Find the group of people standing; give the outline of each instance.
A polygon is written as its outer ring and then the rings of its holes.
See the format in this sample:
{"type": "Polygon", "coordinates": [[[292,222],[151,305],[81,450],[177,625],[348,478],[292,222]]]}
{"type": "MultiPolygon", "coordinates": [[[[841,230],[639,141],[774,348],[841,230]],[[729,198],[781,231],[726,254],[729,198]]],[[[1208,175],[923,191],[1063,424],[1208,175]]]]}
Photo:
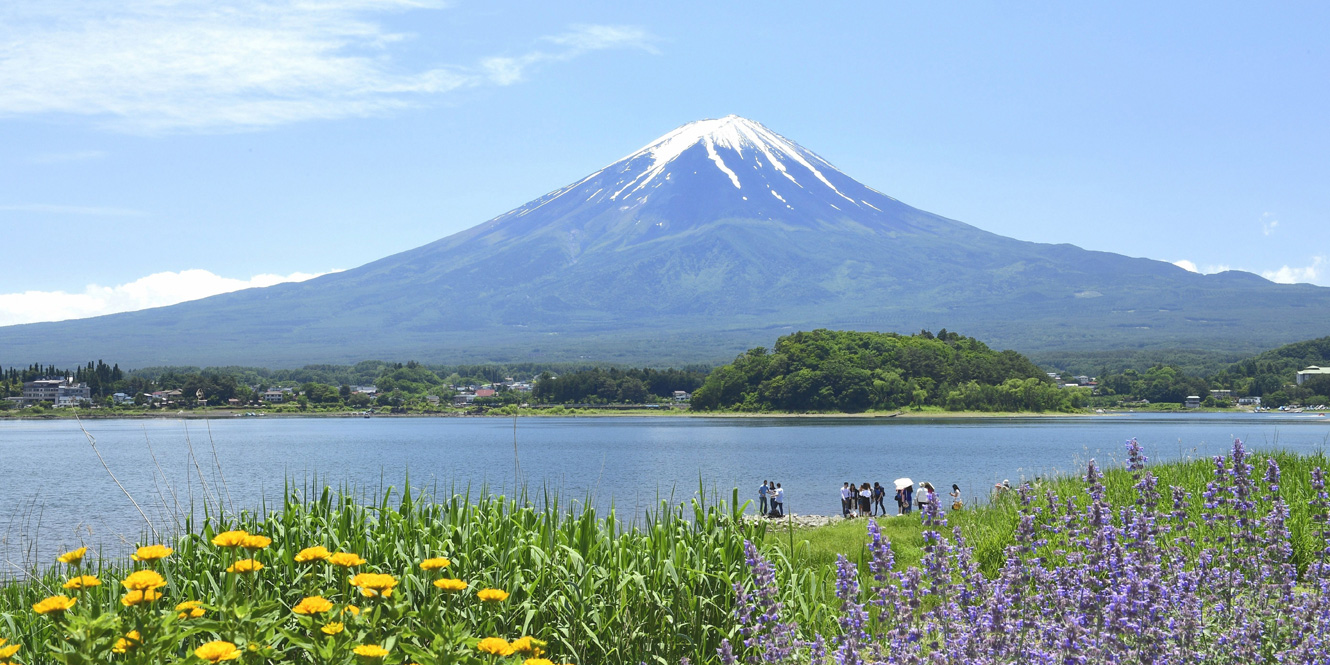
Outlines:
{"type": "Polygon", "coordinates": [[[768,480],[764,480],[758,492],[760,514],[769,517],[781,517],[785,516],[784,507],[784,491],[780,483],[773,483],[768,480]]]}
{"type": "MultiPolygon", "coordinates": [[[[843,517],[848,518],[887,515],[887,510],[884,505],[885,489],[880,483],[874,482],[871,487],[867,482],[857,485],[847,481],[841,488],[842,511],[843,517]]],[[[911,514],[916,503],[921,510],[928,505],[936,503],[938,498],[935,488],[928,482],[920,483],[921,495],[916,502],[914,484],[903,478],[907,483],[897,482],[895,494],[898,515],[911,514]]],[[[953,490],[950,495],[953,501],[952,510],[962,509],[959,486],[953,483],[953,490]]]]}

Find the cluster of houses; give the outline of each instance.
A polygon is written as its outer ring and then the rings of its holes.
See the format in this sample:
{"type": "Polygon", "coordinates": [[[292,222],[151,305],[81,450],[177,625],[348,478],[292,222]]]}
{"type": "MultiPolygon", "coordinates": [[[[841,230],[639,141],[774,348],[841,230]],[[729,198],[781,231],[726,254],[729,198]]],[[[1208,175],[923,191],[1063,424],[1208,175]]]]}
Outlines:
{"type": "MultiPolygon", "coordinates": [[[[517,381],[510,377],[506,377],[501,383],[497,384],[470,385],[466,386],[453,386],[458,391],[453,400],[453,406],[470,406],[479,398],[495,397],[500,386],[509,391],[524,393],[530,393],[533,388],[533,383],[526,381],[517,381]]],[[[429,395],[425,398],[433,405],[437,405],[441,399],[435,395],[429,395]]]]}
{"type": "Polygon", "coordinates": [[[1093,389],[1099,387],[1096,378],[1083,375],[1065,378],[1060,374],[1056,372],[1047,372],[1048,377],[1056,383],[1058,387],[1066,389],[1087,387],[1093,389]]]}
{"type": "MultiPolygon", "coordinates": [[[[72,377],[40,379],[24,383],[22,396],[5,398],[19,408],[46,403],[59,407],[92,405],[91,388],[85,382],[75,382],[72,377]]],[[[457,392],[452,401],[452,405],[463,407],[474,404],[477,399],[497,396],[500,390],[528,394],[533,390],[533,381],[519,381],[507,376],[502,382],[477,385],[450,386],[457,392]]],[[[116,405],[130,405],[141,402],[151,406],[168,407],[186,403],[190,405],[207,404],[202,391],[197,391],[189,401],[184,390],[174,389],[143,393],[142,396],[119,392],[112,394],[112,402],[116,405]]],[[[267,389],[257,397],[262,403],[277,404],[292,401],[298,396],[297,389],[286,387],[267,389]]],[[[351,393],[376,397],[379,391],[375,385],[351,385],[351,393]]],[[[673,402],[686,404],[692,398],[689,393],[681,390],[673,392],[673,402]]],[[[436,407],[442,399],[437,395],[427,395],[426,400],[436,407]]],[[[243,406],[239,399],[229,399],[228,406],[243,406]]]]}
{"type": "Polygon", "coordinates": [[[74,381],[72,377],[41,379],[25,382],[21,396],[5,398],[19,408],[46,403],[51,403],[56,407],[80,406],[91,402],[91,389],[86,383],[74,381]]]}

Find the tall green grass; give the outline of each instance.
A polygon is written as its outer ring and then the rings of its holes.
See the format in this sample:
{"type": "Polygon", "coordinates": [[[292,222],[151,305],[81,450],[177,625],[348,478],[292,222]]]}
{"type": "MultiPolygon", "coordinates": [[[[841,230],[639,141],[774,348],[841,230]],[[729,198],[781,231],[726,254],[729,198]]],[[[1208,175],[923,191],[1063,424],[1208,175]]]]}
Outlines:
{"type": "MultiPolygon", "coordinates": [[[[301,548],[316,545],[359,554],[368,560],[365,569],[404,575],[422,559],[445,555],[473,588],[497,587],[513,594],[494,617],[473,617],[477,621],[492,621],[508,635],[529,634],[549,642],[549,651],[561,659],[584,663],[676,663],[685,655],[696,662],[710,660],[724,637],[733,639],[733,585],[747,576],[742,543],[763,540],[765,525],[744,522],[735,501],[716,503],[697,498],[685,505],[661,504],[640,522],[625,525],[612,509],[604,515],[585,505],[568,506],[556,495],[507,497],[463,492],[440,496],[388,489],[376,496],[337,491],[314,484],[287,488],[282,506],[222,518],[210,513],[172,544],[177,552],[161,562],[170,600],[219,597],[227,580],[225,554],[209,543],[222,530],[239,529],[272,537],[273,545],[263,553],[267,560],[289,562],[301,548]]],[[[34,601],[61,591],[58,570],[47,569],[27,581],[0,587],[0,634],[29,645],[40,645],[50,637],[51,622],[28,611],[34,601]]],[[[277,599],[289,606],[306,594],[346,584],[334,569],[326,570],[324,579],[274,577],[297,567],[273,565],[258,574],[254,602],[277,599]]],[[[424,584],[405,583],[399,589],[414,606],[427,607],[440,593],[424,584]]],[[[110,587],[130,571],[130,562],[102,561],[94,572],[110,587]]],[[[103,593],[102,602],[110,606],[117,596],[103,593]]]]}

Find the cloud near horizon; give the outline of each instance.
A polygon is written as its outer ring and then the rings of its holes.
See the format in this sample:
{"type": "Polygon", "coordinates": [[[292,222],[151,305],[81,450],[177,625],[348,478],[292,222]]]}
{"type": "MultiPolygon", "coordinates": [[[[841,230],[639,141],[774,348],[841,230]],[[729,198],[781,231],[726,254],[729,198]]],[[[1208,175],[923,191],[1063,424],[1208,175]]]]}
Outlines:
{"type": "Polygon", "coordinates": [[[1303,267],[1293,267],[1285,265],[1274,271],[1262,271],[1261,275],[1270,281],[1289,284],[1300,283],[1321,284],[1327,275],[1324,266],[1327,259],[1323,256],[1314,256],[1310,265],[1303,267]]]}
{"type": "Polygon", "coordinates": [[[159,307],[249,288],[270,286],[281,283],[302,281],[339,271],[335,270],[323,273],[294,273],[287,275],[261,274],[245,279],[226,278],[202,269],[190,269],[177,272],[160,272],[117,286],[88,285],[82,292],[72,293],[61,291],[30,291],[0,295],[0,326],[74,319],[159,307]]]}
{"type": "MultiPolygon", "coordinates": [[[[1313,256],[1310,265],[1303,267],[1296,267],[1285,265],[1276,270],[1253,271],[1242,268],[1236,268],[1236,270],[1255,273],[1270,281],[1285,284],[1305,283],[1323,286],[1330,286],[1330,272],[1325,269],[1327,260],[1325,256],[1313,256]]],[[[1213,274],[1235,269],[1230,266],[1222,264],[1201,267],[1191,260],[1183,259],[1172,262],[1173,264],[1190,272],[1201,274],[1213,274]]]]}
{"type": "MultiPolygon", "coordinates": [[[[9,28],[0,35],[0,116],[64,114],[97,118],[113,130],[144,134],[241,131],[318,119],[375,116],[425,104],[439,95],[465,87],[514,84],[541,63],[565,61],[592,51],[630,47],[655,53],[650,33],[632,26],[578,25],[561,34],[537,38],[523,55],[477,58],[474,64],[403,64],[399,46],[417,35],[389,30],[379,18],[411,11],[443,9],[436,0],[175,0],[128,0],[116,3],[51,2],[0,5],[0,24],[9,28]]],[[[57,156],[53,160],[95,158],[94,151],[57,156]]]]}

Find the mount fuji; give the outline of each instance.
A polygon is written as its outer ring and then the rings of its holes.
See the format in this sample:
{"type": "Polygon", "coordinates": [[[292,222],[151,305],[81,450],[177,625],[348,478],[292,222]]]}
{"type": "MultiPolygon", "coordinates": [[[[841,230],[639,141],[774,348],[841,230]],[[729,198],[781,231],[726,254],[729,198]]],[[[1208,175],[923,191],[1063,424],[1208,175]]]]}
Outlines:
{"type": "Polygon", "coordinates": [[[651,364],[724,360],[794,330],[819,327],[909,332],[947,327],[999,346],[1028,351],[1157,347],[1217,348],[1244,352],[1325,334],[1330,289],[1304,285],[1279,285],[1243,271],[1200,276],[1165,262],[1007,238],[917,209],[856,181],[814,153],[752,120],[731,116],[686,124],[593,174],[466,231],[350,270],[303,282],[242,291],[167,307],[88,319],[0,328],[0,363],[115,361],[122,365],[203,364],[287,365],[406,357],[435,362],[586,360],[651,364]]]}

